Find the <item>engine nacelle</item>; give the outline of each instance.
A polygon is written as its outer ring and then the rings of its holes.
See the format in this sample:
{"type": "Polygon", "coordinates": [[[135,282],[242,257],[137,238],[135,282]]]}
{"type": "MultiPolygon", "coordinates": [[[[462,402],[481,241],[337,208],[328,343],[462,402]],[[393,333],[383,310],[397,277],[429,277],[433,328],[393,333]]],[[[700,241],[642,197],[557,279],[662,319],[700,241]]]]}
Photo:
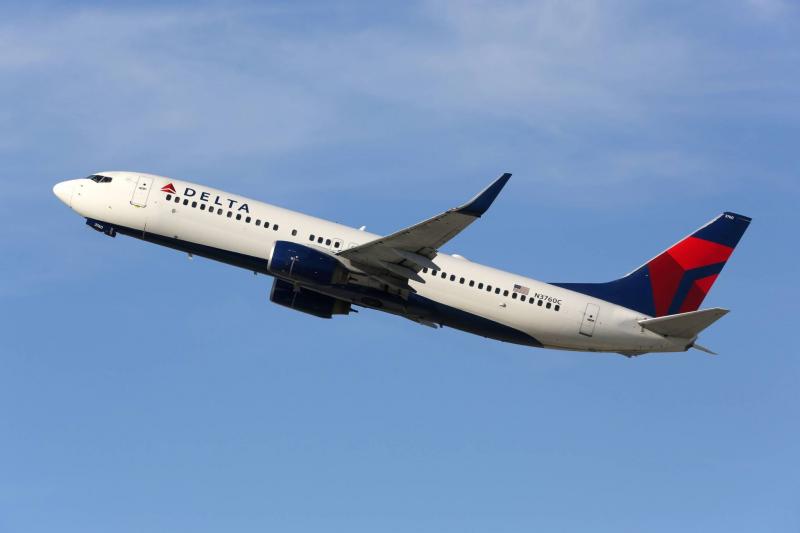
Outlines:
{"type": "Polygon", "coordinates": [[[292,283],[276,278],[274,282],[270,296],[270,300],[277,304],[322,318],[331,318],[336,314],[349,314],[352,306],[349,302],[320,294],[310,290],[301,288],[296,289],[292,283]]]}
{"type": "Polygon", "coordinates": [[[272,249],[268,266],[270,271],[276,275],[294,280],[307,282],[315,284],[333,284],[345,281],[347,276],[346,270],[336,258],[320,250],[292,242],[286,241],[277,241],[272,249]]]}

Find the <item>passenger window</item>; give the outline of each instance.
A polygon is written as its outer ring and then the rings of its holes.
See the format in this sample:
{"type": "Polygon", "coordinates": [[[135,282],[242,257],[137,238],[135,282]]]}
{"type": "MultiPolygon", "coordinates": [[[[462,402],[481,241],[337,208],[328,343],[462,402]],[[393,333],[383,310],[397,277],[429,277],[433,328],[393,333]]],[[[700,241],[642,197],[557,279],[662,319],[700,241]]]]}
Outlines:
{"type": "Polygon", "coordinates": [[[444,279],[446,278],[446,273],[444,272],[441,273],[441,278],[444,279]]]}
{"type": "Polygon", "coordinates": [[[503,292],[503,296],[506,297],[508,296],[509,292],[508,290],[504,290],[503,292]]]}
{"type": "Polygon", "coordinates": [[[450,281],[455,281],[456,278],[454,274],[453,276],[451,273],[450,277],[450,281]]]}
{"type": "Polygon", "coordinates": [[[220,207],[217,211],[218,216],[219,215],[222,215],[223,213],[223,211],[220,207]]]}
{"type": "Polygon", "coordinates": [[[175,198],[175,203],[180,203],[180,199],[177,195],[175,198]]]}
{"type": "Polygon", "coordinates": [[[309,239],[309,241],[313,242],[315,240],[315,236],[312,234],[310,234],[309,239]]]}
{"type": "Polygon", "coordinates": [[[329,246],[330,246],[330,245],[332,241],[330,239],[326,239],[325,244],[329,246]]]}
{"type": "Polygon", "coordinates": [[[512,292],[512,299],[517,299],[518,293],[514,292],[513,294],[512,292]]]}
{"type": "Polygon", "coordinates": [[[226,218],[232,218],[233,213],[230,211],[228,211],[226,216],[228,217],[226,218]]]}
{"type": "Polygon", "coordinates": [[[521,301],[524,302],[526,301],[526,297],[525,295],[521,295],[520,298],[521,301]]]}
{"type": "Polygon", "coordinates": [[[554,309],[557,313],[560,309],[560,306],[559,305],[555,305],[554,308],[554,309]]]}
{"type": "Polygon", "coordinates": [[[460,284],[464,284],[465,282],[465,278],[461,277],[459,281],[460,284]]]}
{"type": "Polygon", "coordinates": [[[322,238],[324,237],[318,237],[317,241],[320,245],[322,243],[324,239],[322,238]]]}
{"type": "Polygon", "coordinates": [[[482,282],[478,284],[478,289],[482,290],[484,288],[484,284],[482,282]]]}
{"type": "Polygon", "coordinates": [[[198,202],[194,201],[192,203],[192,208],[196,208],[197,207],[197,203],[198,202]]]}
{"type": "Polygon", "coordinates": [[[339,241],[335,241],[334,243],[334,247],[337,248],[341,247],[340,246],[340,242],[339,241]]]}
{"type": "Polygon", "coordinates": [[[261,220],[260,219],[256,219],[255,224],[255,225],[260,227],[261,223],[261,220]]]}
{"type": "Polygon", "coordinates": [[[249,217],[246,217],[245,221],[246,223],[250,223],[251,221],[251,217],[247,216],[249,217]]]}
{"type": "Polygon", "coordinates": [[[236,219],[237,221],[242,219],[242,215],[240,214],[236,214],[236,219]]]}
{"type": "Polygon", "coordinates": [[[498,287],[499,288],[495,288],[495,294],[500,294],[501,289],[498,287]]]}
{"type": "Polygon", "coordinates": [[[427,273],[428,271],[427,267],[423,267],[422,271],[424,272],[422,273],[427,273]]]}
{"type": "Polygon", "coordinates": [[[469,285],[470,287],[474,287],[475,284],[474,280],[470,280],[469,285]]]}
{"type": "Polygon", "coordinates": [[[184,199],[183,201],[183,205],[185,206],[188,205],[189,202],[188,199],[184,199]]]}
{"type": "Polygon", "coordinates": [[[277,231],[279,227],[276,223],[273,227],[273,230],[276,231],[277,231]]]}
{"type": "Polygon", "coordinates": [[[530,304],[534,304],[535,302],[535,301],[532,297],[529,301],[530,304]]]}
{"type": "Polygon", "coordinates": [[[203,211],[205,211],[206,208],[206,204],[202,203],[200,205],[200,209],[203,211]]]}
{"type": "Polygon", "coordinates": [[[166,197],[167,202],[168,201],[171,201],[172,197],[171,193],[170,195],[169,193],[166,197]]]}
{"type": "Polygon", "coordinates": [[[292,236],[296,236],[297,234],[297,230],[295,229],[293,229],[291,233],[292,236]]]}
{"type": "Polygon", "coordinates": [[[548,309],[550,309],[552,305],[551,302],[547,302],[546,307],[548,309]]]}
{"type": "Polygon", "coordinates": [[[538,300],[537,303],[538,306],[542,306],[543,302],[542,300],[538,300]]]}
{"type": "Polygon", "coordinates": [[[492,291],[492,287],[491,285],[487,285],[486,288],[487,292],[491,292],[492,291]]]}

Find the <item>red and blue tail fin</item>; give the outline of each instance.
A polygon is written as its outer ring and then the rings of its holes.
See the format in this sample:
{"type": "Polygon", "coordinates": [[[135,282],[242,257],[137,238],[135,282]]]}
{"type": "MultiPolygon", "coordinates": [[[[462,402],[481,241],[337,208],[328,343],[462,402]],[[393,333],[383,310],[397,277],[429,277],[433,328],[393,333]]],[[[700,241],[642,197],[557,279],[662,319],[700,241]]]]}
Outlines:
{"type": "Polygon", "coordinates": [[[607,283],[556,283],[555,285],[606,300],[653,317],[658,317],[697,310],[732,253],[751,221],[749,217],[729,212],[725,212],[701,228],[624,277],[607,283]]]}

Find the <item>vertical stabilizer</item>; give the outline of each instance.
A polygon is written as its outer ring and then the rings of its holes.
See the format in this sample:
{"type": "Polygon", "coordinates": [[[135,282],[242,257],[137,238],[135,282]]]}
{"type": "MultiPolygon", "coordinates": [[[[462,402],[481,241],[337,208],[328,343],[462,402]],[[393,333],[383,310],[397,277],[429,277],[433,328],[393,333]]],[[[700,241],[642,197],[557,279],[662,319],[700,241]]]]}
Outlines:
{"type": "Polygon", "coordinates": [[[726,211],[710,222],[624,277],[607,283],[554,283],[559,286],[615,303],[653,317],[658,317],[694,311],[699,308],[751,221],[749,217],[726,211]]]}

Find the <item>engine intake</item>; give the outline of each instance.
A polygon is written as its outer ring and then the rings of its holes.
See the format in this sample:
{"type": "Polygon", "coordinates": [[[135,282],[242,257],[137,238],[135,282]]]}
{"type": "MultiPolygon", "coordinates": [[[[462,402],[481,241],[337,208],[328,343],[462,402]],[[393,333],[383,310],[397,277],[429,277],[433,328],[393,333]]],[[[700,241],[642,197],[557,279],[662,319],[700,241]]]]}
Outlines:
{"type": "Polygon", "coordinates": [[[316,284],[332,284],[342,282],[346,279],[347,272],[336,258],[320,250],[292,242],[286,241],[277,241],[274,246],[269,260],[269,270],[276,275],[298,281],[308,282],[316,284]]]}
{"type": "Polygon", "coordinates": [[[296,310],[322,318],[330,319],[334,314],[350,314],[351,304],[343,300],[320,294],[310,290],[301,288],[296,289],[292,283],[276,278],[274,282],[270,296],[270,300],[275,303],[296,310]]]}

